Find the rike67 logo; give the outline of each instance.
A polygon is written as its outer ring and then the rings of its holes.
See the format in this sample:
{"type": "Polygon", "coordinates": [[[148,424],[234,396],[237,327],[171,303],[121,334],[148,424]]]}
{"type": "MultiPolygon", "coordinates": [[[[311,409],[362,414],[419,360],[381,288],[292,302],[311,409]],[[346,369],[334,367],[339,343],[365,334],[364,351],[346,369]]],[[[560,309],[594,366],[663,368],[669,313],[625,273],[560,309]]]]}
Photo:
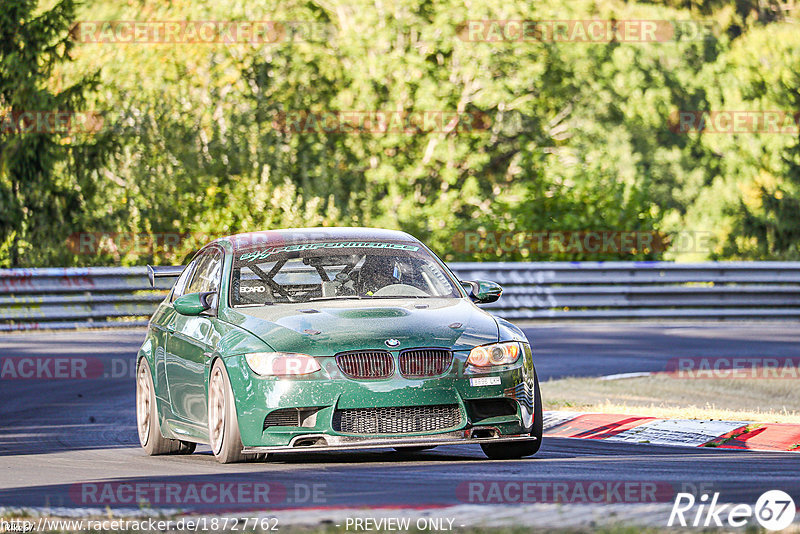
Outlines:
{"type": "Polygon", "coordinates": [[[781,490],[770,490],[761,495],[754,506],[747,504],[718,503],[720,493],[714,493],[712,497],[707,494],[703,494],[697,499],[691,493],[678,493],[671,512],[667,526],[679,525],[683,527],[689,526],[696,527],[723,527],[726,522],[729,527],[742,527],[750,523],[753,517],[765,530],[775,531],[785,529],[794,521],[796,513],[795,503],[791,496],[781,490]]]}

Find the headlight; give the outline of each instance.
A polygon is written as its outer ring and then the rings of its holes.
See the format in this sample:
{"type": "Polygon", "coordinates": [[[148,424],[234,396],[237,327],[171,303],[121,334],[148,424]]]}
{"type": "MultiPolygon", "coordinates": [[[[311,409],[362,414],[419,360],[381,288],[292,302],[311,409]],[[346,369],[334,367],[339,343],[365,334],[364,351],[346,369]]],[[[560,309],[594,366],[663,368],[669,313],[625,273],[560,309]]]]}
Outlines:
{"type": "Polygon", "coordinates": [[[246,354],[245,358],[251,370],[257,374],[263,376],[305,375],[318,371],[321,367],[315,358],[305,354],[281,352],[259,352],[246,354]]]}
{"type": "Polygon", "coordinates": [[[480,346],[473,348],[470,352],[468,359],[468,364],[480,367],[485,367],[497,365],[506,365],[514,363],[519,357],[521,350],[519,342],[505,342],[480,346]]]}

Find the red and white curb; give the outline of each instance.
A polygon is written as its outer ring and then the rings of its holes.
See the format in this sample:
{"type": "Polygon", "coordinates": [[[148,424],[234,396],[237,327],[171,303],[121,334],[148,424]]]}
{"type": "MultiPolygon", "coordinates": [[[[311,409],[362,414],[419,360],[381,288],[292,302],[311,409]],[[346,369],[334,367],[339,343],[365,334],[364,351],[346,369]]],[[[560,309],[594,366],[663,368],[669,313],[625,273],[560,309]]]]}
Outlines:
{"type": "Polygon", "coordinates": [[[741,421],[662,419],[632,415],[550,411],[544,413],[544,436],[549,437],[560,437],[604,440],[614,442],[642,443],[696,447],[711,447],[768,451],[787,451],[800,452],[800,424],[757,423],[741,421]]]}

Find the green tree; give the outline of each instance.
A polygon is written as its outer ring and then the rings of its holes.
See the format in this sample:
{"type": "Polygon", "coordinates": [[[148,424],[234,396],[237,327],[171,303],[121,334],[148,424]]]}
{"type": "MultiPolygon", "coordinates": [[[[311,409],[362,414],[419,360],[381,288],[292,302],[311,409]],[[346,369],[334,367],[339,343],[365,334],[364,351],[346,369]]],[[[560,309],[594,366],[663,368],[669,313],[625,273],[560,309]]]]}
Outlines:
{"type": "Polygon", "coordinates": [[[85,211],[85,198],[94,196],[93,175],[102,163],[105,142],[99,138],[87,139],[92,127],[85,127],[91,121],[72,116],[70,126],[60,128],[55,125],[55,114],[68,114],[82,109],[85,91],[96,82],[91,76],[60,89],[52,74],[59,64],[69,61],[73,42],[68,38],[76,7],[74,0],[62,0],[48,11],[37,11],[37,0],[5,0],[0,15],[0,115],[4,123],[0,135],[0,265],[8,266],[61,264],[70,262],[64,243],[69,233],[80,227],[85,211]]]}
{"type": "MultiPolygon", "coordinates": [[[[729,235],[724,252],[725,256],[749,259],[796,261],[800,259],[800,137],[795,128],[793,139],[781,153],[776,174],[780,177],[775,184],[759,184],[756,188],[757,201],[753,207],[742,200],[728,209],[728,214],[734,217],[734,227],[729,235]]],[[[782,110],[800,110],[800,75],[797,74],[800,64],[795,64],[795,68],[791,70],[791,74],[779,80],[769,90],[782,110]]],[[[794,111],[795,126],[800,116],[794,111]]]]}
{"type": "MultiPolygon", "coordinates": [[[[38,30],[41,53],[75,61],[36,62],[36,90],[22,89],[12,75],[19,72],[19,50],[35,50],[19,44],[2,58],[6,93],[22,100],[15,109],[91,108],[105,114],[115,145],[109,158],[102,158],[101,137],[3,136],[2,214],[0,260],[7,264],[88,265],[181,262],[188,251],[217,235],[290,226],[363,225],[403,229],[419,236],[448,259],[672,259],[675,251],[616,255],[549,253],[500,250],[461,254],[454,246],[454,237],[469,231],[514,233],[614,231],[671,234],[683,231],[713,232],[718,242],[736,245],[714,249],[716,257],[789,257],[782,237],[764,248],[761,236],[792,236],[797,157],[786,139],[676,132],[669,127],[676,110],[791,109],[797,39],[793,27],[753,13],[751,0],[671,1],[480,2],[456,0],[319,0],[183,2],[89,0],[78,17],[89,20],[302,21],[324,31],[272,43],[72,44],[64,40],[63,24],[49,35],[38,30]],[[680,33],[666,42],[597,43],[465,40],[464,22],[502,20],[671,20],[719,23],[708,34],[680,33]],[[277,126],[283,113],[353,111],[470,112],[488,118],[487,130],[418,133],[287,131],[277,126]],[[75,231],[195,235],[180,249],[106,247],[97,254],[71,254],[63,238],[75,231]],[[32,172],[21,182],[19,169],[41,165],[48,173],[32,172]],[[28,163],[18,163],[13,154],[31,154],[28,163]],[[40,159],[36,143],[50,143],[40,159]],[[75,157],[79,150],[92,151],[95,157],[75,157]]],[[[31,2],[14,1],[3,15],[14,43],[20,27],[29,29],[72,5],[61,1],[53,12],[36,14],[31,2]]],[[[708,251],[699,251],[688,259],[708,259],[708,251]]]]}

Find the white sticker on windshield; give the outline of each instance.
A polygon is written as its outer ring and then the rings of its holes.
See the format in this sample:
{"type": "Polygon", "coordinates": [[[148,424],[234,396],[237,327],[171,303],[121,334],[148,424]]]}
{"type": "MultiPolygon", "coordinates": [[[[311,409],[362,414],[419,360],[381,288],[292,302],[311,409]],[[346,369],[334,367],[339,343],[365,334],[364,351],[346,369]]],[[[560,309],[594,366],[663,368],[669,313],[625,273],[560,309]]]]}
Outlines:
{"type": "Polygon", "coordinates": [[[278,247],[274,247],[245,253],[239,256],[239,262],[252,261],[261,261],[274,254],[289,252],[296,252],[309,250],[326,249],[357,248],[375,248],[382,249],[415,251],[419,250],[419,246],[398,243],[382,242],[373,242],[347,241],[345,242],[332,242],[310,243],[296,244],[278,247]]]}

